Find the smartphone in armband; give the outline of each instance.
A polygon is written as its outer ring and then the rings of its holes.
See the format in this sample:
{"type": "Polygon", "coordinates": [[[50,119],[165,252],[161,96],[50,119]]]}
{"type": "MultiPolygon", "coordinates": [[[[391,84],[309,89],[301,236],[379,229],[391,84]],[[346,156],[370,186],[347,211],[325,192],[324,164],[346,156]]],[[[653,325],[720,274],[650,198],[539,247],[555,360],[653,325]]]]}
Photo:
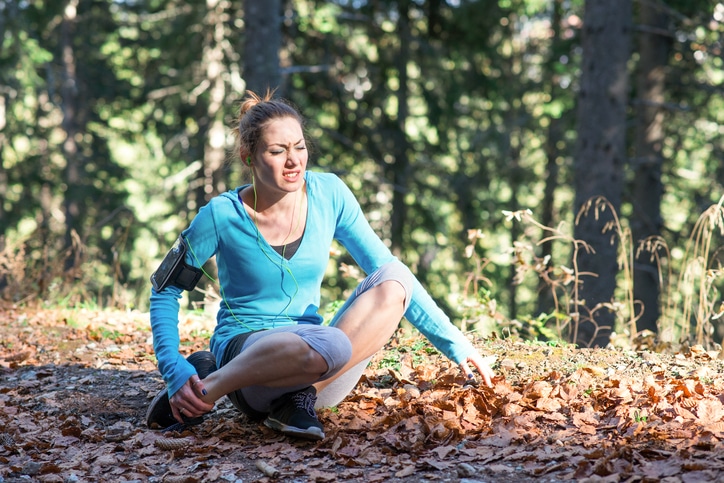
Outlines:
{"type": "Polygon", "coordinates": [[[203,273],[201,269],[187,264],[185,258],[188,248],[183,236],[179,236],[175,243],[155,272],[150,277],[151,282],[155,290],[159,292],[171,285],[176,286],[184,290],[193,290],[200,279],[203,273]]]}

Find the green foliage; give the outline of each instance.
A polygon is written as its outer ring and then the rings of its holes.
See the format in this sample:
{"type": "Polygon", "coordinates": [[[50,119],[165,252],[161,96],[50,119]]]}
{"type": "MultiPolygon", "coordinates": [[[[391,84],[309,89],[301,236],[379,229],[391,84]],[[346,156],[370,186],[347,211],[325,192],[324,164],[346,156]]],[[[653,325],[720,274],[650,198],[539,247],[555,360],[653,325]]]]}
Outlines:
{"type": "Polygon", "coordinates": [[[418,338],[407,339],[399,340],[397,345],[385,351],[384,355],[378,362],[378,368],[390,368],[396,370],[401,370],[402,358],[408,355],[412,366],[423,363],[429,360],[430,355],[439,355],[440,353],[426,340],[418,338]]]}
{"type": "Polygon", "coordinates": [[[380,360],[378,363],[378,368],[391,368],[396,370],[400,370],[400,364],[399,355],[392,353],[386,353],[380,360]]]}
{"type": "Polygon", "coordinates": [[[514,320],[507,324],[503,324],[504,328],[511,331],[511,326],[515,326],[515,331],[526,340],[544,341],[547,345],[552,346],[564,345],[567,343],[561,337],[562,334],[558,331],[559,324],[569,318],[569,315],[562,313],[546,314],[548,313],[542,313],[534,318],[528,317],[519,322],[514,320]]]}
{"type": "MultiPolygon", "coordinates": [[[[443,308],[464,331],[562,342],[579,313],[576,289],[581,277],[570,260],[584,245],[570,237],[573,172],[571,168],[583,1],[475,0],[460,2],[366,2],[294,0],[284,12],[282,59],[286,70],[281,92],[297,104],[309,120],[313,156],[310,168],[335,171],[352,187],[374,229],[413,270],[443,308]]],[[[231,0],[212,12],[204,1],[143,0],[131,2],[79,0],[75,18],[64,18],[64,2],[5,2],[0,71],[0,287],[4,299],[20,303],[37,299],[70,307],[84,305],[147,308],[148,277],[179,233],[211,195],[243,182],[235,162],[209,165],[213,125],[231,126],[244,90],[243,1],[231,0]],[[64,90],[71,70],[76,90],[64,90]],[[77,150],[73,154],[66,144],[70,133],[77,150]]],[[[724,192],[720,125],[724,125],[723,66],[717,51],[723,30],[720,2],[673,0],[662,4],[671,21],[670,81],[667,88],[663,179],[666,189],[662,210],[665,240],[629,240],[626,218],[638,208],[624,202],[618,222],[607,232],[623,241],[621,284],[615,302],[600,310],[616,310],[620,331],[631,340],[635,308],[627,281],[639,243],[646,243],[671,281],[663,327],[670,336],[714,337],[724,308],[715,306],[721,283],[716,239],[719,214],[707,210],[724,192]]],[[[342,249],[333,255],[323,290],[323,315],[327,324],[357,280],[347,267],[355,263],[342,249]]]]}
{"type": "Polygon", "coordinates": [[[191,331],[190,336],[192,339],[197,340],[210,340],[210,339],[213,334],[212,332],[206,329],[196,329],[191,331]]]}
{"type": "Polygon", "coordinates": [[[643,412],[638,411],[634,411],[634,421],[638,423],[646,423],[648,420],[648,416],[643,412]]]}
{"type": "Polygon", "coordinates": [[[123,336],[119,331],[115,329],[111,329],[104,327],[97,327],[99,328],[94,328],[89,331],[90,338],[97,341],[110,340],[114,342],[118,342],[123,336]]]}
{"type": "Polygon", "coordinates": [[[329,325],[338,311],[342,306],[345,300],[339,299],[332,301],[324,306],[323,310],[321,312],[323,319],[323,325],[329,325]]]}

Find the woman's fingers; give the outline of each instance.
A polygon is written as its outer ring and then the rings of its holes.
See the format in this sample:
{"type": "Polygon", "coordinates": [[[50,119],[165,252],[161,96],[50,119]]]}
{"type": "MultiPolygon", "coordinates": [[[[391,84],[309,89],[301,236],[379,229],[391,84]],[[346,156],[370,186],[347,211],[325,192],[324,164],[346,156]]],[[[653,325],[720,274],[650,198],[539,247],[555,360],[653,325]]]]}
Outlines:
{"type": "MultiPolygon", "coordinates": [[[[207,395],[207,391],[204,385],[202,380],[196,376],[195,378],[196,380],[191,383],[191,386],[197,396],[197,397],[202,398],[202,397],[207,395]]],[[[193,380],[194,378],[195,377],[190,378],[193,380]]]]}
{"type": "Polygon", "coordinates": [[[201,398],[206,392],[203,382],[196,376],[192,376],[172,397],[170,401],[173,417],[182,423],[184,418],[193,418],[198,417],[212,410],[215,405],[204,402],[201,398]]]}
{"type": "Polygon", "coordinates": [[[474,379],[474,375],[468,363],[469,361],[476,367],[486,386],[493,387],[493,383],[492,381],[495,375],[490,366],[491,364],[495,362],[495,356],[482,357],[478,354],[474,354],[460,364],[461,369],[468,379],[474,379]]]}
{"type": "Polygon", "coordinates": [[[182,414],[178,408],[172,404],[171,403],[171,407],[173,416],[178,422],[183,423],[183,419],[182,414]]]}

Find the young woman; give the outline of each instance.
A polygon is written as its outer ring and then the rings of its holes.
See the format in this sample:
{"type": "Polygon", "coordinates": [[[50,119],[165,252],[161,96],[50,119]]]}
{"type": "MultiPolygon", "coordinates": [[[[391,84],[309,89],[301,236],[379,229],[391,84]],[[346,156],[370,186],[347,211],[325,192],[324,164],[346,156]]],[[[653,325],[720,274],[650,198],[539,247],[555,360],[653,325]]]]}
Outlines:
{"type": "Polygon", "coordinates": [[[306,171],[308,156],[302,117],[287,101],[250,93],[240,109],[236,149],[251,171],[252,183],[218,196],[201,209],[152,278],[151,323],[158,366],[167,386],[153,401],[146,417],[150,427],[167,427],[177,422],[189,424],[213,409],[215,401],[225,395],[250,418],[289,435],[316,440],[324,437],[323,427],[318,420],[314,408],[338,404],[353,388],[371,357],[389,341],[404,316],[442,352],[457,363],[466,376],[473,378],[472,364],[488,386],[494,374],[482,356],[433,301],[408,268],[395,258],[369,225],[352,193],[336,175],[306,171]],[[181,291],[193,289],[204,262],[215,255],[222,301],[209,351],[196,353],[185,359],[179,354],[178,314],[181,291]],[[338,239],[367,275],[327,327],[318,313],[322,280],[328,264],[331,243],[338,239]]]}

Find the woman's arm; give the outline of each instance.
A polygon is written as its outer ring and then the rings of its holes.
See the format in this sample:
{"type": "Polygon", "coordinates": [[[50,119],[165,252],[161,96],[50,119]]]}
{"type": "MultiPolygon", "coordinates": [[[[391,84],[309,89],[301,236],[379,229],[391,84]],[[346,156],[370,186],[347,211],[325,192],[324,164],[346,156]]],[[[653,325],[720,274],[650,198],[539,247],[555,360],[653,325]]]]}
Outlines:
{"type": "MultiPolygon", "coordinates": [[[[411,303],[404,316],[438,349],[461,367],[467,377],[472,375],[470,363],[476,368],[487,385],[492,385],[491,379],[494,375],[489,366],[490,358],[484,358],[461,331],[452,323],[447,315],[442,311],[415,276],[411,303]]],[[[366,273],[370,273],[395,258],[366,220],[355,197],[340,179],[336,202],[339,212],[336,236],[366,273]]]]}
{"type": "Polygon", "coordinates": [[[150,300],[150,316],[154,350],[158,363],[158,368],[166,384],[170,396],[180,389],[192,375],[196,374],[195,370],[179,352],[180,340],[178,325],[179,302],[182,290],[174,286],[170,286],[158,292],[153,288],[150,300]]]}
{"type": "MultiPolygon", "coordinates": [[[[154,349],[158,364],[159,370],[167,386],[169,396],[175,394],[192,376],[196,375],[196,369],[179,353],[180,339],[178,327],[179,303],[183,290],[177,286],[171,285],[159,291],[152,289],[150,300],[150,315],[154,349]]],[[[215,253],[217,245],[217,239],[213,211],[213,201],[202,208],[186,230],[181,235],[187,244],[187,248],[184,261],[187,265],[198,268],[215,253]]]]}

